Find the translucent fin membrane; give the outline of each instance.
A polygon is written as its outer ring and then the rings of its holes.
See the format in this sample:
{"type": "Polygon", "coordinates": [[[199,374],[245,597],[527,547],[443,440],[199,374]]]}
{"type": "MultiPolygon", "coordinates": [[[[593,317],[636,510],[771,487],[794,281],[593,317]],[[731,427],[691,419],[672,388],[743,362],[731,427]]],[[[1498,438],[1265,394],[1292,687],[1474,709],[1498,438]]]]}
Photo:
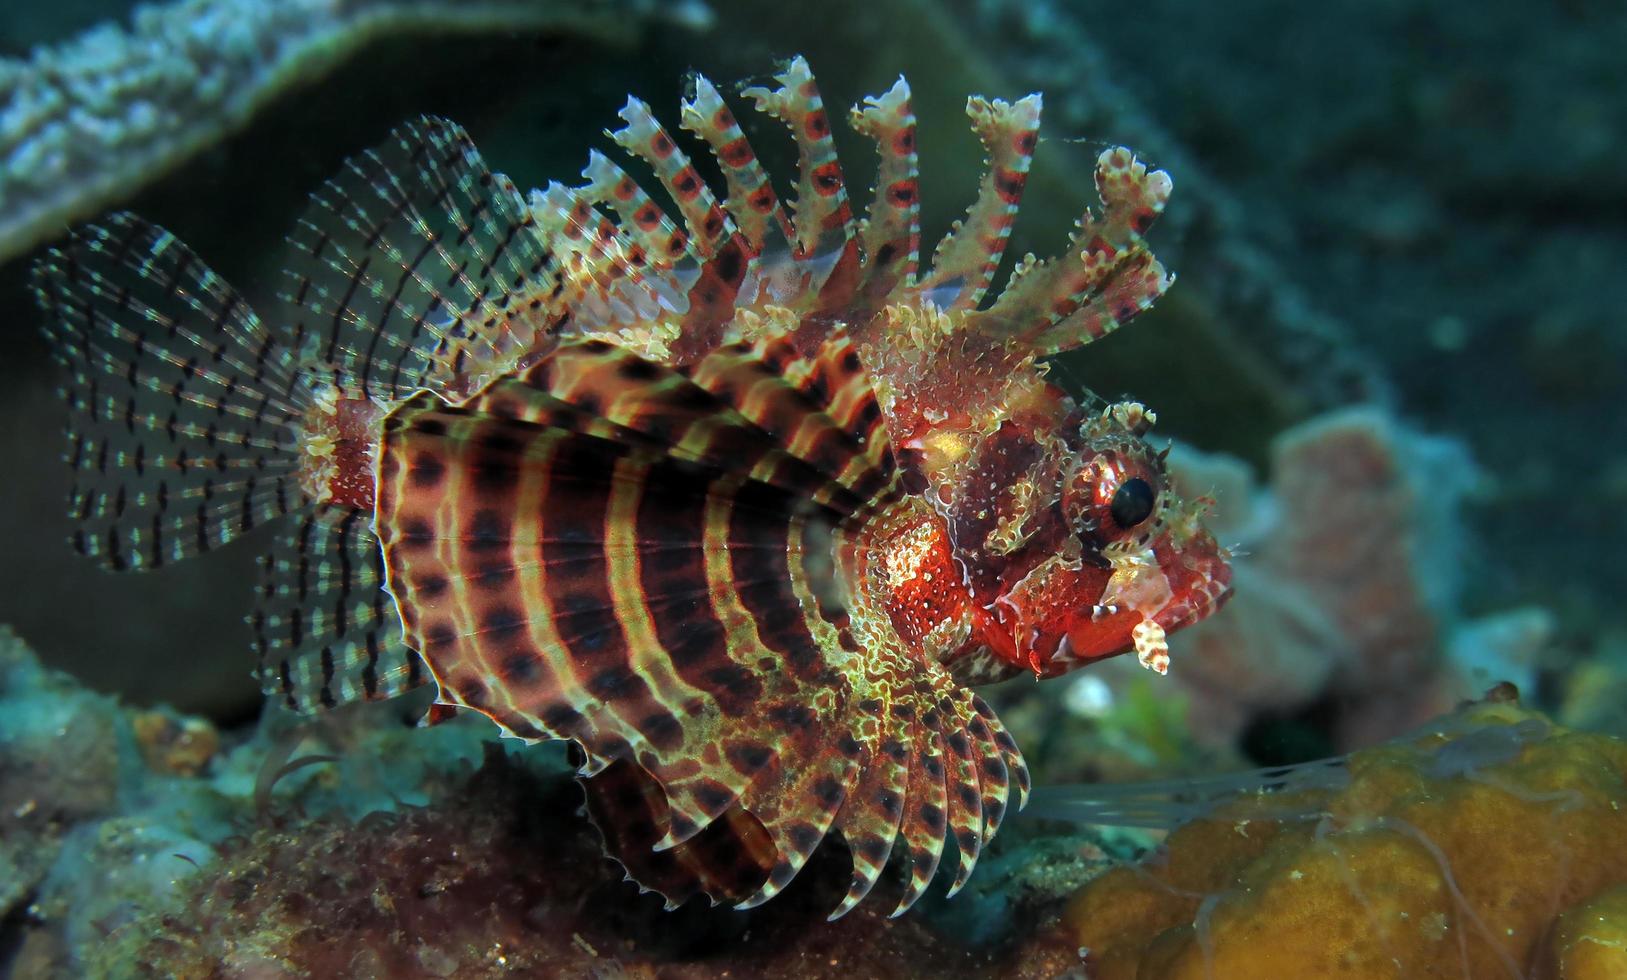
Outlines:
{"type": "Polygon", "coordinates": [[[384,144],[348,160],[339,174],[315,192],[291,235],[283,317],[303,364],[353,397],[396,399],[418,388],[459,389],[458,380],[504,370],[547,331],[559,312],[553,307],[560,286],[524,201],[507,179],[490,171],[461,127],[442,119],[425,117],[396,129],[384,144]]]}
{"type": "Polygon", "coordinates": [[[302,411],[290,356],[237,293],[171,234],[129,214],[114,214],[100,226],[83,227],[35,266],[33,281],[55,357],[68,373],[65,395],[70,407],[68,461],[76,476],[70,504],[75,548],[112,570],[144,570],[210,550],[301,505],[294,427],[302,411]]]}
{"type": "Polygon", "coordinates": [[[619,115],[627,123],[622,129],[609,134],[619,145],[648,164],[676,203],[691,234],[690,244],[696,256],[704,260],[714,255],[735,230],[730,220],[684,154],[653,115],[645,102],[631,97],[619,115]]]}
{"type": "MultiPolygon", "coordinates": [[[[346,162],[341,174],[315,194],[291,240],[289,305],[275,329],[264,325],[233,290],[169,233],[124,214],[78,231],[36,266],[34,282],[57,358],[69,372],[70,461],[78,477],[71,504],[78,548],[112,569],[144,569],[211,549],[266,521],[310,506],[311,498],[333,493],[329,470],[347,458],[359,468],[344,478],[367,486],[360,499],[370,498],[371,429],[342,422],[377,412],[346,412],[346,402],[386,401],[408,389],[427,387],[454,397],[527,350],[556,320],[557,283],[523,202],[506,179],[487,170],[459,128],[428,117],[398,128],[383,145],[346,162]]],[[[264,558],[259,608],[252,619],[266,693],[299,712],[395,695],[421,683],[421,660],[403,645],[395,605],[385,591],[371,510],[325,504],[287,532],[264,558]]]]}
{"type": "Polygon", "coordinates": [[[1023,344],[1044,355],[1076,347],[1107,334],[1152,304],[1173,280],[1145,245],[1142,236],[1164,208],[1172,187],[1166,173],[1149,169],[1122,146],[1104,151],[1096,163],[1096,184],[1105,209],[1100,215],[1087,211],[1071,239],[1071,250],[1060,259],[1038,262],[1027,256],[1015,271],[1005,291],[991,307],[968,317],[965,327],[998,339],[1023,344]]]}
{"type": "Polygon", "coordinates": [[[416,688],[426,679],[419,656],[405,645],[394,603],[382,587],[384,578],[380,547],[372,532],[372,515],[348,508],[322,507],[305,516],[263,559],[256,611],[251,617],[259,666],[257,671],[263,694],[299,713],[311,713],[354,702],[386,699],[416,688]]]}
{"type": "Polygon", "coordinates": [[[533,191],[529,206],[547,235],[560,267],[559,274],[568,285],[561,304],[570,311],[571,329],[580,332],[600,331],[652,321],[686,302],[671,280],[671,273],[650,269],[644,262],[648,253],[622,232],[614,222],[594,208],[582,192],[551,182],[546,191],[533,191]]]}
{"type": "Polygon", "coordinates": [[[688,238],[625,171],[596,150],[590,153],[589,163],[582,176],[590,182],[582,191],[593,203],[609,206],[616,212],[621,230],[640,247],[640,254],[651,267],[664,269],[673,267],[688,254],[688,238]]]}
{"type": "Polygon", "coordinates": [[[931,274],[918,285],[919,293],[941,308],[968,309],[976,306],[993,279],[1014,223],[1036,144],[1042,97],[1031,95],[1012,104],[973,97],[967,102],[967,112],[988,156],[988,168],[982,180],[977,200],[935,251],[931,274]]]}
{"type": "Polygon", "coordinates": [[[1025,816],[1106,825],[1167,830],[1207,815],[1219,806],[1249,793],[1281,793],[1284,803],[1281,817],[1291,818],[1302,813],[1292,794],[1303,791],[1333,791],[1348,785],[1350,779],[1345,756],[1284,767],[1273,767],[1220,775],[1177,780],[1122,784],[1092,784],[1038,788],[1025,816]]]}

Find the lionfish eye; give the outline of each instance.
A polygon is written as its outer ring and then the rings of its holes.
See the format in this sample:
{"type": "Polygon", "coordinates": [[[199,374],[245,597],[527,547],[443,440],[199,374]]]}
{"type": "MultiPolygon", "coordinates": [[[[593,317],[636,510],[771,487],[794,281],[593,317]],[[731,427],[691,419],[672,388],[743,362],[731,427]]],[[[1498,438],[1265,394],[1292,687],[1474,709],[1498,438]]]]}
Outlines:
{"type": "Polygon", "coordinates": [[[1149,483],[1142,478],[1136,477],[1123,482],[1115,492],[1110,504],[1110,513],[1115,522],[1122,528],[1128,529],[1140,524],[1150,516],[1154,508],[1155,494],[1149,483]]]}

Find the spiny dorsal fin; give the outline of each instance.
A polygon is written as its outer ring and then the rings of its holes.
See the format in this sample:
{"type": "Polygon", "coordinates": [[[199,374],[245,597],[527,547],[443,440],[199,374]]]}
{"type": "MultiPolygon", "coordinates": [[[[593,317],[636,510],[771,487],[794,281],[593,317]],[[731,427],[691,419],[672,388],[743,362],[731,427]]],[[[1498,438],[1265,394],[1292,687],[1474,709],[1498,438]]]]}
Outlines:
{"type": "Polygon", "coordinates": [[[311,714],[350,703],[388,699],[420,686],[427,678],[420,658],[403,641],[399,618],[390,595],[384,591],[382,558],[369,513],[342,507],[319,507],[289,528],[263,560],[256,610],[249,619],[254,631],[260,684],[265,697],[301,714],[311,714]]]}
{"type": "Polygon", "coordinates": [[[1172,189],[1167,173],[1150,169],[1123,146],[1104,150],[1096,162],[1095,179],[1105,209],[1099,214],[1087,210],[1071,238],[1069,253],[1041,263],[1030,256],[1019,263],[1003,293],[990,308],[968,315],[963,328],[1003,343],[1016,344],[1044,356],[1082,345],[1107,334],[1150,306],[1174,280],[1147,247],[1142,237],[1163,210],[1172,189]]]}
{"type": "Polygon", "coordinates": [[[526,204],[505,176],[491,172],[462,128],[444,119],[425,117],[398,127],[381,146],[347,160],[340,173],[315,192],[291,235],[283,313],[305,368],[355,397],[396,398],[423,386],[454,392],[508,367],[550,329],[559,312],[552,306],[559,283],[526,204]]]}
{"type": "Polygon", "coordinates": [[[916,288],[940,308],[968,309],[976,307],[995,274],[1017,213],[1037,139],[1041,102],[1040,95],[1031,95],[1014,103],[973,97],[967,101],[967,112],[988,155],[988,167],[980,185],[978,196],[965,217],[936,247],[931,271],[916,288]]]}
{"type": "Polygon", "coordinates": [[[850,203],[823,102],[807,61],[798,55],[775,77],[776,88],[758,87],[743,89],[742,94],[754,101],[758,109],[780,120],[790,129],[799,152],[797,195],[793,204],[791,223],[794,230],[797,258],[813,269],[810,285],[811,294],[818,294],[826,306],[838,305],[850,295],[858,258],[850,203]]]}
{"type": "Polygon", "coordinates": [[[304,405],[291,358],[238,294],[170,233],[129,214],[114,214],[101,224],[80,228],[36,265],[32,284],[46,316],[46,336],[69,377],[64,392],[70,408],[68,461],[76,473],[69,511],[77,526],[74,547],[112,570],[144,570],[209,550],[302,504],[293,431],[304,405]]]}
{"type": "Polygon", "coordinates": [[[769,179],[733,114],[709,80],[697,74],[694,79],[694,95],[681,103],[681,126],[708,141],[728,184],[726,208],[735,225],[755,254],[789,255],[792,228],[769,179]]]}
{"type": "Polygon", "coordinates": [[[876,187],[861,234],[863,265],[859,295],[869,309],[888,299],[897,288],[913,284],[919,262],[920,214],[916,125],[907,82],[902,77],[882,96],[870,97],[851,111],[850,122],[855,131],[876,141],[880,157],[876,187]]]}
{"type": "Polygon", "coordinates": [[[569,309],[568,334],[584,336],[611,333],[635,343],[644,332],[646,345],[659,338],[648,328],[687,303],[679,277],[669,270],[648,264],[649,252],[637,239],[595,207],[585,191],[567,188],[555,181],[545,190],[533,190],[527,203],[560,263],[557,272],[567,286],[559,301],[561,309],[569,309]]]}

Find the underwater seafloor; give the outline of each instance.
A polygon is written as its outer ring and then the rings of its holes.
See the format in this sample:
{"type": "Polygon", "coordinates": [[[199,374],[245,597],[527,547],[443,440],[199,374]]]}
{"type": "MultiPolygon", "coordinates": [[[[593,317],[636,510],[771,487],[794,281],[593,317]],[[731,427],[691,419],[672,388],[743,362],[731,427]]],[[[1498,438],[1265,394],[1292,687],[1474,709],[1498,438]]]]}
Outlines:
{"type": "MultiPolygon", "coordinates": [[[[1583,0],[1540,7],[1272,0],[1225,4],[927,0],[768,7],[722,0],[191,0],[147,5],[78,0],[0,9],[0,295],[10,311],[1,361],[0,628],[0,975],[23,977],[971,976],[1145,978],[1627,978],[1627,517],[1627,170],[1619,166],[1627,124],[1627,8],[1583,0]],[[432,111],[463,122],[494,166],[527,187],[573,178],[631,91],[673,121],[686,72],[755,81],[795,53],[809,57],[830,106],[846,106],[908,75],[920,124],[924,241],[936,240],[970,201],[982,161],[961,109],[965,96],[1045,93],[1045,123],[1011,253],[1051,254],[1094,193],[1089,165],[1102,146],[1121,142],[1173,177],[1175,192],[1150,241],[1179,279],[1157,306],[1121,332],[1059,358],[1054,377],[1154,407],[1180,485],[1216,499],[1210,525],[1236,552],[1236,597],[1214,618],[1174,637],[1168,678],[1121,657],[1039,685],[1021,678],[987,691],[1034,770],[1035,798],[989,847],[965,891],[888,919],[898,884],[830,924],[849,872],[840,844],[826,844],[785,894],[759,909],[662,908],[602,856],[562,752],[505,741],[478,718],[415,730],[422,702],[348,708],[311,723],[259,705],[244,615],[263,533],[202,559],[138,576],[108,576],[67,549],[57,381],[26,286],[29,262],[75,222],[126,207],[171,228],[252,299],[273,291],[280,238],[307,191],[401,120],[432,111]]],[[[740,115],[773,174],[791,172],[781,127],[740,115]]],[[[850,187],[871,183],[873,151],[837,125],[850,187]]]]}

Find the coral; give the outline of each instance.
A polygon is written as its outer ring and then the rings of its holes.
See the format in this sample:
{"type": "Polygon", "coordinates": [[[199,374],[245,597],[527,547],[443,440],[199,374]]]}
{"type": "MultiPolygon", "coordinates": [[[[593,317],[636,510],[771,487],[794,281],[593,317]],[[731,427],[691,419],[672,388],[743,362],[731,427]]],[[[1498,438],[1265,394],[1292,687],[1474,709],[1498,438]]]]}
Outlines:
{"type": "MultiPolygon", "coordinates": [[[[185,879],[211,868],[223,843],[252,828],[266,810],[350,817],[427,801],[477,760],[487,729],[460,723],[414,732],[390,712],[339,715],[321,726],[283,731],[268,723],[258,738],[221,736],[209,722],[163,710],[129,710],[110,697],[88,691],[64,674],[47,670],[10,631],[0,627],[0,921],[0,949],[20,948],[13,966],[35,962],[46,975],[77,974],[87,951],[99,948],[106,932],[129,922],[139,911],[165,905],[185,879]],[[285,761],[308,742],[321,746],[286,765],[285,761]]],[[[530,753],[544,767],[558,754],[530,753]]]]}
{"type": "Polygon", "coordinates": [[[111,699],[85,691],[63,675],[43,670],[23,644],[8,630],[0,627],[0,919],[24,900],[47,874],[62,847],[63,838],[75,823],[98,817],[114,808],[118,783],[118,744],[110,713],[111,699]]]}
{"type": "Polygon", "coordinates": [[[457,719],[423,730],[404,725],[400,713],[375,705],[335,712],[319,726],[289,727],[290,718],[272,713],[255,734],[219,732],[167,711],[131,711],[42,667],[9,632],[0,634],[0,851],[8,914],[0,925],[0,972],[23,976],[315,976],[470,977],[532,975],[670,977],[900,975],[1053,977],[1080,966],[1076,944],[1054,931],[1035,931],[1058,898],[1133,846],[1125,838],[1020,834],[988,850],[989,880],[960,904],[937,902],[935,914],[888,920],[885,906],[869,902],[833,925],[824,920],[849,885],[848,860],[840,847],[825,847],[784,897],[747,913],[695,902],[669,914],[656,894],[641,894],[604,855],[560,753],[516,743],[512,757],[490,739],[490,725],[457,719]]]}
{"type": "Polygon", "coordinates": [[[1594,655],[1572,666],[1562,677],[1558,696],[1560,701],[1559,716],[1564,723],[1573,727],[1627,736],[1627,632],[1610,630],[1597,637],[1594,655]]]}
{"type": "MultiPolygon", "coordinates": [[[[73,220],[89,216],[239,127],[275,96],[324,74],[372,39],[396,33],[557,29],[608,36],[624,35],[632,25],[655,18],[662,7],[646,0],[591,2],[587,0],[295,0],[273,3],[252,0],[178,0],[164,6],[138,7],[129,30],[109,22],[65,43],[36,49],[28,60],[0,59],[0,260],[18,254],[73,220]]],[[[694,3],[667,8],[663,17],[705,21],[705,7],[694,3]]]]}
{"type": "Polygon", "coordinates": [[[893,921],[868,904],[832,924],[824,919],[848,886],[846,861],[828,851],[780,899],[763,909],[743,913],[693,902],[674,912],[663,911],[659,895],[638,895],[602,855],[597,836],[578,815],[582,794],[569,781],[540,779],[492,746],[486,764],[467,784],[419,809],[264,828],[235,845],[206,875],[197,875],[179,902],[119,930],[90,962],[90,971],[125,975],[138,963],[144,976],[389,976],[393,977],[608,976],[695,978],[721,975],[835,977],[909,974],[939,976],[1053,976],[1078,963],[1077,949],[1055,935],[1016,947],[970,952],[934,931],[921,916],[893,921]]]}
{"type": "Polygon", "coordinates": [[[149,767],[156,771],[190,776],[199,774],[220,749],[219,732],[205,719],[181,717],[170,711],[153,710],[137,713],[130,718],[131,725],[144,760],[149,767]]]}
{"type": "Polygon", "coordinates": [[[1539,980],[1613,980],[1627,975],[1627,886],[1618,886],[1602,892],[1563,913],[1555,923],[1537,973],[1539,980]]]}
{"type": "Polygon", "coordinates": [[[1611,737],[1567,731],[1505,699],[1468,706],[1403,740],[1355,753],[1345,762],[1346,775],[1285,793],[1249,793],[1172,833],[1160,855],[1138,866],[1118,868],[1088,884],[1072,901],[1063,919],[1070,936],[1089,949],[1093,978],[1210,978],[1303,977],[1527,976],[1545,956],[1571,965],[1611,954],[1621,935],[1620,893],[1600,894],[1627,881],[1627,744],[1611,737]]]}
{"type": "Polygon", "coordinates": [[[1174,639],[1172,675],[1190,706],[1188,722],[1194,736],[1209,744],[1231,744],[1252,719],[1261,715],[1293,711],[1315,700],[1325,691],[1337,667],[1352,658],[1351,646],[1309,585],[1279,571],[1276,564],[1283,558],[1281,511],[1273,495],[1258,488],[1251,468],[1235,458],[1176,445],[1169,459],[1173,483],[1186,496],[1207,495],[1215,501],[1211,517],[1217,537],[1238,552],[1233,564],[1236,589],[1225,610],[1174,639]]]}
{"type": "Polygon", "coordinates": [[[1358,408],[1322,415],[1282,433],[1272,444],[1270,489],[1256,490],[1241,463],[1182,448],[1170,457],[1176,486],[1187,496],[1207,491],[1215,497],[1217,535],[1238,546],[1236,595],[1227,609],[1176,639],[1174,675],[1191,694],[1193,734],[1208,742],[1227,743],[1256,717],[1287,715],[1328,697],[1332,740],[1340,749],[1372,744],[1450,708],[1457,700],[1504,680],[1534,690],[1535,662],[1554,632],[1551,614],[1530,606],[1471,621],[1461,618],[1460,579],[1467,549],[1459,513],[1478,473],[1460,442],[1418,433],[1380,409],[1358,408]]]}

